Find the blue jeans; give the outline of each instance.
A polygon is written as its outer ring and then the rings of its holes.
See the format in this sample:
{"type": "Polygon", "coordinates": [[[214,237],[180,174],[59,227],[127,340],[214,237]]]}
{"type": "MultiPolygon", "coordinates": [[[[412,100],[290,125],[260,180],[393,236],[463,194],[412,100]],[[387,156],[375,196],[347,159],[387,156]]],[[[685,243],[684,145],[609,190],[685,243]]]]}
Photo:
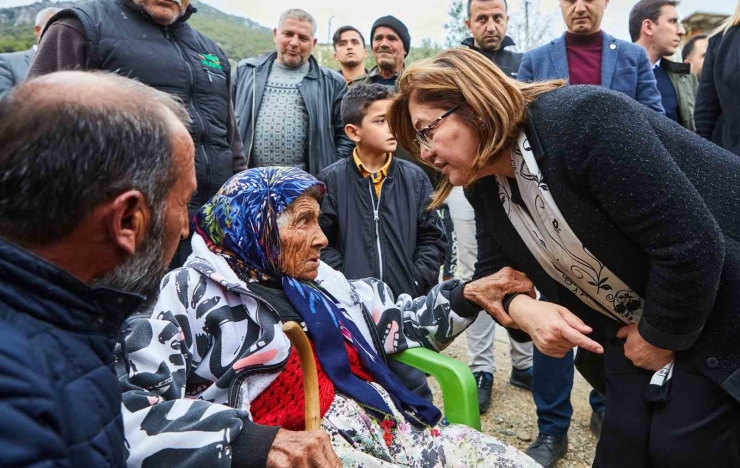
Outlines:
{"type": "MultiPolygon", "coordinates": [[[[539,432],[556,437],[564,437],[568,431],[573,412],[573,408],[570,400],[574,376],[574,353],[572,349],[564,358],[554,358],[544,355],[534,346],[533,357],[533,395],[538,418],[538,426],[539,432]]],[[[589,399],[593,411],[598,412],[603,412],[606,404],[606,399],[593,389],[589,399]]]]}

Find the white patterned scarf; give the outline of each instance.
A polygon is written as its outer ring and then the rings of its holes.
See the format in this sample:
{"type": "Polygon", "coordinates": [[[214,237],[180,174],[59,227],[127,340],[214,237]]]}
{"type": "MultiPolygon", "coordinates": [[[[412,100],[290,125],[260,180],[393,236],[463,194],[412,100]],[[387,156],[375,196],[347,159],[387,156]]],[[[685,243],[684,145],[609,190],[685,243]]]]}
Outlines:
{"type": "MultiPolygon", "coordinates": [[[[522,131],[511,153],[512,163],[519,191],[526,209],[511,200],[511,186],[506,176],[497,175],[499,197],[512,224],[530,251],[549,276],[564,286],[591,308],[613,319],[626,324],[637,324],[642,316],[644,300],[612,272],[585,247],[572,230],[562,215],[545,182],[525,133],[522,131]]],[[[647,397],[651,401],[667,401],[669,384],[672,374],[674,361],[672,361],[653,376],[647,397]]]]}

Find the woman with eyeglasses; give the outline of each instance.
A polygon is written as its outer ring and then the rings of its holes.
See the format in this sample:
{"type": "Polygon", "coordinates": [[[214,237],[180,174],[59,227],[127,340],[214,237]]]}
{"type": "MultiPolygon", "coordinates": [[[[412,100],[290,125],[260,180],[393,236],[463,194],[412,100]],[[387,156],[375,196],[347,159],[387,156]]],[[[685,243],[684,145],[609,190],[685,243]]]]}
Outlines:
{"type": "Polygon", "coordinates": [[[409,67],[398,82],[399,93],[389,112],[389,123],[399,143],[444,175],[431,204],[436,205],[456,186],[464,186],[466,196],[476,212],[478,251],[475,279],[508,267],[525,273],[548,301],[537,301],[525,295],[504,296],[503,309],[474,288],[464,287],[463,296],[489,312],[500,324],[526,332],[542,353],[559,358],[576,346],[589,351],[583,361],[601,365],[590,381],[605,379],[607,406],[594,467],[740,467],[740,244],[740,159],[621,94],[593,86],[566,86],[563,80],[528,84],[512,81],[481,55],[457,48],[409,67]]]}

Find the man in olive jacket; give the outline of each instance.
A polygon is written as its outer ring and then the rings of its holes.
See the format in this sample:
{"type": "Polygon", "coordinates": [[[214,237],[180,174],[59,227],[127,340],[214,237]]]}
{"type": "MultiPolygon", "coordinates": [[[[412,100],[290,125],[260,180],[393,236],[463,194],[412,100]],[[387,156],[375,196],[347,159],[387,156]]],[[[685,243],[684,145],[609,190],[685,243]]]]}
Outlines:
{"type": "Polygon", "coordinates": [[[656,78],[666,116],[692,131],[696,130],[693,116],[698,84],[698,78],[691,73],[691,64],[672,62],[666,58],[674,54],[685,33],[676,9],[677,1],[671,0],[641,0],[631,9],[629,24],[630,34],[633,42],[645,48],[656,78]]]}

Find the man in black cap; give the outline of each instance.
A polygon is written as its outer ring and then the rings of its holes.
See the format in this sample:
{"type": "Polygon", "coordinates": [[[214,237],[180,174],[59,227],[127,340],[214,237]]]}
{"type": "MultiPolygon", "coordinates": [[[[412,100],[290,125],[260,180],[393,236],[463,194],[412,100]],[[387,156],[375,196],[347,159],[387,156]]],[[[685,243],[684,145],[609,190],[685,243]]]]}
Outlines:
{"type": "Polygon", "coordinates": [[[350,87],[356,83],[371,84],[376,83],[388,86],[394,87],[404,68],[404,60],[410,49],[410,37],[407,27],[398,19],[390,15],[379,18],[373,25],[371,32],[371,47],[377,65],[369,73],[354,80],[350,83],[350,87]]]}

